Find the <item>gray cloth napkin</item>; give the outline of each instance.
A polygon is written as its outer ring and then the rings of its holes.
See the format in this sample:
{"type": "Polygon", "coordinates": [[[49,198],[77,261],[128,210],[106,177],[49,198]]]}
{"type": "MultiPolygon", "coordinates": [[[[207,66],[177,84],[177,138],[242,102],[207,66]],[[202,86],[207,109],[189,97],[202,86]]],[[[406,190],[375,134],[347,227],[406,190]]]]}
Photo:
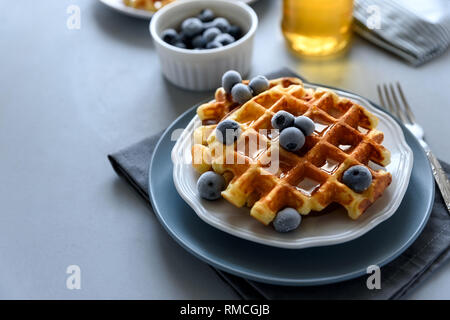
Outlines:
{"type": "Polygon", "coordinates": [[[354,27],[356,32],[373,43],[399,56],[414,65],[418,66],[444,53],[450,45],[450,5],[448,0],[419,1],[415,0],[355,0],[354,15],[356,22],[354,27]]]}
{"type": "MultiPolygon", "coordinates": [[[[437,191],[433,208],[429,221],[419,237],[401,256],[382,268],[382,290],[368,290],[366,286],[367,276],[335,284],[311,287],[290,287],[264,284],[235,276],[219,270],[215,269],[219,276],[225,281],[244,299],[398,299],[421,282],[436,269],[447,261],[450,257],[450,218],[447,212],[441,194],[437,191]]],[[[162,132],[108,156],[114,170],[128,182],[148,201],[148,173],[150,161],[156,144],[162,132]]],[[[283,69],[268,75],[269,79],[284,76],[298,76],[287,69],[283,69]]],[[[448,175],[450,172],[450,165],[440,162],[448,175]]]]}

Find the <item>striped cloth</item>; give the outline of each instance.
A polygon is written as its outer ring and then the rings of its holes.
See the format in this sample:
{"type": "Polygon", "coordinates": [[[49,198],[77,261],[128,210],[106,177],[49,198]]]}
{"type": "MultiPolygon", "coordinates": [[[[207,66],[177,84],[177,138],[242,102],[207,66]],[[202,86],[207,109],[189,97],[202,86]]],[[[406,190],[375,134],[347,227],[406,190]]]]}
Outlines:
{"type": "Polygon", "coordinates": [[[410,62],[413,66],[418,66],[444,53],[450,45],[450,0],[423,0],[417,1],[411,0],[407,1],[401,0],[355,0],[354,16],[355,20],[355,31],[364,38],[410,62]]]}

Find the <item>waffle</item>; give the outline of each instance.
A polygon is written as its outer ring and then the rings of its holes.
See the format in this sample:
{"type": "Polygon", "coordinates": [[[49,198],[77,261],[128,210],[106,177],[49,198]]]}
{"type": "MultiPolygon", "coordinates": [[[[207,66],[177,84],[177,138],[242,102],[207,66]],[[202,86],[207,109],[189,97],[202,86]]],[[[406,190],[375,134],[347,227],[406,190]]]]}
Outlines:
{"type": "Polygon", "coordinates": [[[125,4],[126,5],[130,7],[151,11],[156,11],[165,5],[175,0],[127,0],[123,0],[125,4]]]}
{"type": "Polygon", "coordinates": [[[377,169],[373,163],[385,167],[390,161],[390,152],[381,145],[384,137],[382,132],[376,130],[378,119],[363,107],[327,89],[306,89],[298,78],[281,78],[270,81],[270,88],[242,105],[235,104],[222,88],[217,89],[214,100],[198,107],[197,113],[203,124],[194,131],[192,151],[193,166],[200,173],[211,170],[223,175],[227,183],[226,189],[222,192],[222,196],[237,207],[248,206],[252,217],[267,225],[275,218],[278,211],[286,207],[296,208],[300,214],[306,215],[313,211],[321,211],[333,203],[338,203],[346,209],[351,219],[357,219],[381,195],[391,182],[391,174],[382,168],[377,169]],[[281,147],[278,142],[278,132],[271,127],[271,117],[279,110],[288,111],[295,116],[304,115],[315,121],[315,132],[306,138],[305,144],[298,152],[289,152],[281,147]],[[372,173],[372,182],[369,188],[358,194],[341,182],[342,175],[348,168],[355,165],[365,165],[372,173]],[[234,120],[241,124],[242,133],[234,145],[226,146],[216,140],[215,130],[217,123],[226,118],[234,120]]]}

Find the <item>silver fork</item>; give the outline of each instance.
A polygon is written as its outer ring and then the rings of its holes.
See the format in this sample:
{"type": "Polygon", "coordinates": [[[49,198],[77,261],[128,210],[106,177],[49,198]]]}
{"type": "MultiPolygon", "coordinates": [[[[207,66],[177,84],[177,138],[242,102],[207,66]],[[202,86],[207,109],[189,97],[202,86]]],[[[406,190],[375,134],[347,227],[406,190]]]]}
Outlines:
{"type": "Polygon", "coordinates": [[[416,122],[415,117],[406,99],[399,82],[397,82],[395,88],[393,84],[389,84],[377,85],[377,89],[381,105],[401,120],[413,135],[417,138],[424,149],[431,165],[433,174],[440,190],[449,213],[450,215],[450,184],[444,171],[436,157],[431,151],[428,145],[424,140],[424,129],[416,122]],[[400,101],[398,98],[399,95],[400,101]]]}

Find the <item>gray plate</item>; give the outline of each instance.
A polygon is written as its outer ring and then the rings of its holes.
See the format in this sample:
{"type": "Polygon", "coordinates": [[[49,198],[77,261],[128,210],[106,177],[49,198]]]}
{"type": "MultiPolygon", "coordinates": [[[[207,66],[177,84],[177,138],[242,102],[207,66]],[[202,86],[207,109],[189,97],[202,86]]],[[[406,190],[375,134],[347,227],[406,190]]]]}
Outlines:
{"type": "Polygon", "coordinates": [[[330,246],[295,250],[270,247],[237,238],[214,228],[202,221],[178,194],[173,183],[171,153],[174,143],[170,138],[174,129],[185,127],[195,114],[196,105],[179,117],[165,132],[157,145],[151,162],[149,184],[151,203],[159,220],[167,231],[182,247],[209,264],[224,271],[246,278],[262,282],[285,285],[319,285],[347,280],[366,274],[366,268],[370,265],[382,266],[394,259],[410,246],[420,233],[428,220],[434,198],[434,182],[429,163],[423,150],[414,136],[401,124],[406,140],[414,154],[414,164],[408,189],[398,210],[391,218],[376,227],[365,235],[347,243],[330,246]]]}

